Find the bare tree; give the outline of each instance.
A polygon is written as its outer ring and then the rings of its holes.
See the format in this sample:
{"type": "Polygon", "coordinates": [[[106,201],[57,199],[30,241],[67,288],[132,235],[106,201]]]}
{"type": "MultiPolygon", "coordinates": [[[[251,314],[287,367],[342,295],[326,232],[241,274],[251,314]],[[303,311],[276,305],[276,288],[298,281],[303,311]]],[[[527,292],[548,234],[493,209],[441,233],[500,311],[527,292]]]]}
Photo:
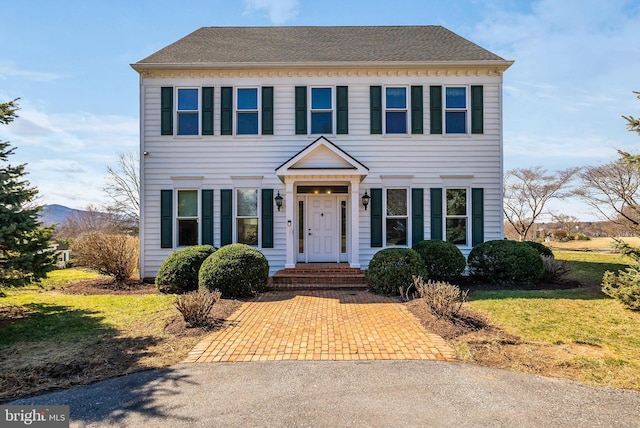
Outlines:
{"type": "Polygon", "coordinates": [[[56,231],[56,238],[61,239],[75,239],[87,234],[97,232],[108,234],[133,234],[130,229],[127,229],[122,218],[108,212],[101,211],[93,205],[89,205],[84,211],[79,211],[73,215],[66,218],[56,231]]]}
{"type": "Polygon", "coordinates": [[[640,229],[640,171],[636,165],[627,161],[623,158],[604,165],[585,167],[579,175],[582,181],[581,186],[576,190],[576,194],[582,198],[595,209],[599,216],[616,224],[635,229],[640,229]]]}
{"type": "Polygon", "coordinates": [[[107,206],[107,211],[131,223],[131,228],[138,229],[140,213],[140,192],[139,165],[139,152],[130,152],[128,153],[119,153],[118,160],[115,166],[107,165],[107,171],[108,175],[103,189],[111,200],[111,204],[107,206]]]}
{"type": "Polygon", "coordinates": [[[561,199],[572,194],[566,188],[579,170],[579,168],[570,168],[550,174],[541,165],[527,168],[517,168],[507,171],[505,175],[503,195],[503,209],[506,219],[513,227],[518,234],[520,242],[525,240],[530,230],[539,216],[545,212],[546,204],[553,199],[561,199]]]}

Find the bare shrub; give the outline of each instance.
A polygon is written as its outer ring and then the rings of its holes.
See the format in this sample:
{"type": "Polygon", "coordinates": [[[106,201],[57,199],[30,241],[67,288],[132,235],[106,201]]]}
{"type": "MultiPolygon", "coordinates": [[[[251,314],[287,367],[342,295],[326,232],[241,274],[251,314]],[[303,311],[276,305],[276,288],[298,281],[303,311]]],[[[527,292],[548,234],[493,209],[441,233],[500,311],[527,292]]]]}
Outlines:
{"type": "Polygon", "coordinates": [[[541,279],[550,282],[558,282],[572,270],[570,265],[567,261],[555,259],[554,257],[542,255],[543,269],[544,267],[543,273],[541,279]]]}
{"type": "Polygon", "coordinates": [[[179,296],[174,303],[176,308],[182,315],[188,327],[199,327],[206,326],[209,322],[209,314],[214,305],[219,301],[221,294],[220,290],[209,291],[203,287],[199,289],[179,296]]]}
{"type": "Polygon", "coordinates": [[[71,249],[76,263],[79,265],[94,269],[100,273],[106,275],[113,277],[117,282],[121,282],[130,278],[137,269],[139,257],[139,251],[138,238],[134,236],[99,233],[89,233],[82,236],[74,242],[71,249]]]}
{"type": "Polygon", "coordinates": [[[457,314],[466,300],[467,300],[468,290],[462,292],[458,286],[441,281],[435,281],[429,280],[425,283],[422,277],[413,276],[413,282],[419,296],[423,299],[430,309],[433,314],[438,318],[452,318],[457,314]]]}

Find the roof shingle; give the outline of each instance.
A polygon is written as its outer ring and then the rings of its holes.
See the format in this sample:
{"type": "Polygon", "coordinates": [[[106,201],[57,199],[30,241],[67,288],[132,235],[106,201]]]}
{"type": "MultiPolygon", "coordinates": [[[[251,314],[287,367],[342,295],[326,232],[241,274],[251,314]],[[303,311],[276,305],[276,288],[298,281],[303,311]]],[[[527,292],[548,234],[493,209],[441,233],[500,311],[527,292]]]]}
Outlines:
{"type": "Polygon", "coordinates": [[[395,62],[402,63],[482,62],[482,61],[511,63],[441,26],[305,26],[295,27],[203,27],[140,61],[135,65],[177,65],[181,64],[202,65],[224,64],[229,65],[272,64],[367,63],[395,62]]]}

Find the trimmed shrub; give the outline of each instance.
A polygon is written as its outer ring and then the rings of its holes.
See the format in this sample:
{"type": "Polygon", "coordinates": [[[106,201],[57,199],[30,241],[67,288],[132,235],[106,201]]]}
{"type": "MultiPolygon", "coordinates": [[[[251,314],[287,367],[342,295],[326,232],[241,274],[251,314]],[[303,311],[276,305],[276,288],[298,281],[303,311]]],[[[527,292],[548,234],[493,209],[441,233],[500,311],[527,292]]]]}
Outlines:
{"type": "Polygon", "coordinates": [[[219,289],[224,297],[249,297],[264,291],[269,277],[269,266],[266,257],[253,247],[243,244],[230,244],[221,248],[208,257],[203,263],[199,272],[199,287],[211,290],[219,289]]]}
{"type": "Polygon", "coordinates": [[[414,285],[420,298],[422,298],[429,307],[433,315],[439,318],[444,318],[451,319],[457,314],[466,300],[468,295],[468,291],[461,292],[460,287],[441,281],[435,281],[429,280],[425,283],[422,277],[414,277],[413,278],[414,285]]]}
{"type": "Polygon", "coordinates": [[[83,235],[75,241],[71,248],[74,256],[74,262],[78,265],[90,268],[95,270],[102,274],[110,276],[117,282],[122,282],[130,278],[137,269],[139,257],[139,246],[137,237],[126,235],[117,235],[94,232],[83,235]]]}
{"type": "Polygon", "coordinates": [[[640,311],[640,263],[635,263],[624,270],[618,271],[617,275],[610,271],[606,271],[603,276],[602,287],[602,292],[619,301],[626,307],[633,310],[640,311]]]}
{"type": "Polygon", "coordinates": [[[159,291],[166,293],[184,293],[198,289],[198,274],[201,266],[205,259],[215,252],[216,248],[210,245],[198,245],[177,250],[170,254],[162,264],[155,278],[155,283],[159,291]]]}
{"type": "Polygon", "coordinates": [[[459,248],[455,245],[449,242],[438,240],[424,240],[415,244],[413,248],[421,257],[424,263],[430,279],[447,281],[456,279],[462,274],[466,266],[466,260],[459,248]]]}
{"type": "Polygon", "coordinates": [[[214,305],[219,301],[222,293],[218,290],[211,291],[204,289],[199,289],[182,295],[177,298],[174,304],[176,308],[182,315],[188,327],[200,327],[209,325],[209,314],[214,305]]]}
{"type": "Polygon", "coordinates": [[[530,284],[540,278],[543,272],[542,258],[537,251],[525,243],[507,240],[494,240],[479,244],[473,248],[468,257],[468,265],[471,276],[479,280],[501,285],[511,285],[530,284]]]}
{"type": "Polygon", "coordinates": [[[540,243],[532,241],[525,241],[523,242],[530,246],[534,249],[542,256],[554,257],[554,255],[551,249],[544,245],[540,243]]]}
{"type": "Polygon", "coordinates": [[[388,248],[377,252],[373,257],[365,274],[368,285],[372,292],[380,294],[396,295],[400,294],[400,289],[407,289],[413,283],[412,276],[421,276],[426,277],[427,273],[422,259],[418,253],[412,249],[408,248],[388,248]]]}

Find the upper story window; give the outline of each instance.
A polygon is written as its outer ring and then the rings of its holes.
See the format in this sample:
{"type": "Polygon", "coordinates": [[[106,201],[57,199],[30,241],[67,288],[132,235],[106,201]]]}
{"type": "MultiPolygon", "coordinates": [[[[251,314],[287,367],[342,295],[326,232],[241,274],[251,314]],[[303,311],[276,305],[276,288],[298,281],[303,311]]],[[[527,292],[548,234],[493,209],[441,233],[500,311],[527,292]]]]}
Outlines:
{"type": "Polygon", "coordinates": [[[253,246],[258,246],[259,220],[259,210],[258,205],[259,201],[258,194],[258,189],[252,188],[250,189],[236,189],[236,228],[237,238],[236,242],[253,246]]]}
{"type": "Polygon", "coordinates": [[[237,88],[236,123],[237,126],[236,131],[237,135],[258,135],[259,131],[259,103],[258,88],[237,88]]]}
{"type": "Polygon", "coordinates": [[[467,87],[445,87],[445,132],[448,134],[467,134],[467,87]]]}
{"type": "Polygon", "coordinates": [[[177,88],[177,123],[178,127],[177,131],[177,135],[198,135],[199,123],[199,90],[196,88],[177,88]]]}
{"type": "Polygon", "coordinates": [[[178,246],[186,246],[197,245],[199,237],[198,234],[198,190],[177,190],[177,236],[178,246]]]}
{"type": "Polygon", "coordinates": [[[445,236],[447,241],[457,245],[468,245],[468,216],[467,189],[446,189],[445,216],[446,214],[445,236]]]}
{"type": "Polygon", "coordinates": [[[408,204],[407,189],[403,188],[390,188],[386,190],[386,246],[399,245],[407,245],[408,208],[408,204]]]}
{"type": "Polygon", "coordinates": [[[385,134],[407,134],[407,87],[385,87],[385,134]]]}
{"type": "Polygon", "coordinates": [[[311,123],[311,134],[333,134],[333,101],[332,88],[328,87],[315,87],[311,89],[311,109],[310,113],[311,123]]]}

